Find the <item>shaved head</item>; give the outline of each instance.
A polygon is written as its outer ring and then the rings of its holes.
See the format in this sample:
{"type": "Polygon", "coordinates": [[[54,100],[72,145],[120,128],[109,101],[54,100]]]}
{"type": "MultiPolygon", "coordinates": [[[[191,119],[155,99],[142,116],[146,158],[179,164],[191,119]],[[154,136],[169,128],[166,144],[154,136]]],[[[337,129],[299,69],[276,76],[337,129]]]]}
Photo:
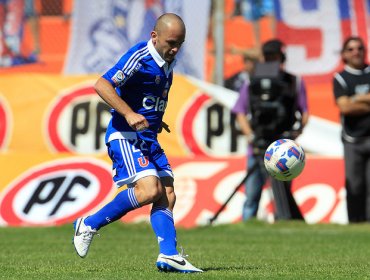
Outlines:
{"type": "Polygon", "coordinates": [[[158,32],[156,33],[160,33],[162,32],[166,29],[172,27],[174,27],[179,28],[185,35],[186,30],[185,25],[182,19],[177,15],[173,13],[167,13],[162,15],[158,18],[154,27],[154,31],[158,32]]]}
{"type": "Polygon", "coordinates": [[[173,13],[167,13],[160,16],[157,20],[153,30],[151,33],[151,36],[153,44],[158,53],[166,62],[170,63],[174,60],[176,55],[181,47],[185,39],[185,35],[186,31],[185,25],[182,19],[177,15],[173,13]]]}

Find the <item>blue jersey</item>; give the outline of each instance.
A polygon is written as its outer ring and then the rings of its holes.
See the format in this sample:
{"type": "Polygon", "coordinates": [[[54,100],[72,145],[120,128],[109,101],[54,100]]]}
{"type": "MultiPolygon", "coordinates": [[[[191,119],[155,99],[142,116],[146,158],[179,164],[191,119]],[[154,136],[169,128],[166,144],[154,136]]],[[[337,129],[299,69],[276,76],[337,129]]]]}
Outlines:
{"type": "Polygon", "coordinates": [[[149,128],[143,131],[137,132],[132,129],[128,124],[125,118],[118,113],[113,109],[111,110],[112,118],[108,126],[106,134],[106,143],[116,139],[141,139],[145,141],[157,141],[157,132],[161,124],[168,100],[168,94],[172,83],[175,60],[169,65],[163,60],[155,49],[151,40],[147,42],[141,42],[134,46],[124,54],[116,64],[102,76],[109,81],[116,90],[117,94],[131,107],[133,111],[142,115],[146,118],[149,124],[149,128]]]}

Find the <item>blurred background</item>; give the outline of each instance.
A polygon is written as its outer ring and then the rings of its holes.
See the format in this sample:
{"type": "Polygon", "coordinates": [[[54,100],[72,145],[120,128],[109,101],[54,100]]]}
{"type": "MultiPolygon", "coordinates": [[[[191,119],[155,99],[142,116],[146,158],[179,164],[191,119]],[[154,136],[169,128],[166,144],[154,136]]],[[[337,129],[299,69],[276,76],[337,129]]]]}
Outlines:
{"type": "MultiPolygon", "coordinates": [[[[171,162],[175,174],[178,199],[175,220],[179,226],[191,227],[203,224],[215,213],[245,175],[246,140],[242,135],[230,110],[238,96],[238,86],[234,77],[249,70],[244,57],[258,58],[261,45],[270,38],[280,38],[286,45],[286,69],[294,74],[301,75],[306,83],[310,120],[303,133],[297,140],[307,151],[306,169],[293,183],[293,194],[307,222],[347,223],[344,187],[344,169],[338,110],[335,105],[332,89],[332,75],[341,69],[340,49],[345,38],[351,35],[361,36],[369,44],[369,0],[274,0],[272,12],[258,18],[250,16],[250,8],[244,1],[230,0],[106,0],[2,0],[0,5],[0,145],[0,225],[9,226],[50,225],[67,223],[92,211],[111,198],[116,191],[112,185],[110,160],[105,153],[104,134],[110,116],[109,109],[94,92],[93,86],[98,77],[111,67],[129,47],[139,41],[148,40],[157,17],[165,12],[173,12],[182,16],[187,27],[187,37],[179,56],[167,111],[164,120],[170,125],[171,133],[162,133],[159,139],[171,162]]],[[[218,219],[217,223],[231,223],[240,221],[245,195],[241,190],[233,198],[218,219]]],[[[273,200],[268,183],[263,192],[258,218],[268,220],[273,214],[273,200]]],[[[123,218],[127,222],[147,221],[149,209],[145,207],[123,218]]]]}

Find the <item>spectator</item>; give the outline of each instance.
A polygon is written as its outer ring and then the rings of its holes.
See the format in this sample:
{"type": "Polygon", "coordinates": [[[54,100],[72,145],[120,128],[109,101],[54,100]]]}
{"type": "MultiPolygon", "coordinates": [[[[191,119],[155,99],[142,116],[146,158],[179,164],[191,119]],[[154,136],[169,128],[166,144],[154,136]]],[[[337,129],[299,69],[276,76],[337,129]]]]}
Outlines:
{"type": "MultiPolygon", "coordinates": [[[[271,125],[260,121],[252,112],[250,98],[258,94],[255,90],[251,91],[251,82],[246,81],[240,90],[240,95],[232,111],[235,114],[243,134],[246,136],[248,144],[248,162],[247,167],[249,171],[257,163],[257,168],[250,175],[246,182],[245,187],[247,197],[243,209],[243,220],[247,220],[256,216],[263,187],[268,177],[268,176],[263,164],[263,154],[268,145],[273,141],[280,138],[286,138],[285,133],[289,132],[293,138],[297,137],[307,122],[308,118],[306,91],[303,80],[283,70],[283,64],[285,60],[284,45],[280,40],[275,39],[266,42],[262,48],[263,57],[267,65],[276,65],[278,78],[282,81],[287,81],[287,86],[290,93],[290,97],[284,98],[281,104],[277,105],[285,108],[289,121],[284,121],[288,126],[281,127],[277,126],[273,130],[272,135],[265,136],[264,133],[258,133],[256,132],[271,125]],[[301,125],[300,130],[295,130],[293,135],[293,118],[298,112],[300,115],[300,121],[301,125]]],[[[303,219],[290,191],[291,182],[279,182],[271,178],[276,208],[276,218],[281,219],[290,219],[292,218],[303,219]]],[[[279,96],[284,94],[279,90],[279,96]]]]}
{"type": "Polygon", "coordinates": [[[255,48],[249,49],[245,49],[234,47],[232,48],[232,52],[238,54],[242,54],[252,56],[258,58],[261,56],[260,51],[262,43],[261,24],[262,18],[268,18],[270,26],[272,37],[276,37],[276,24],[275,9],[274,0],[235,0],[235,6],[234,11],[232,16],[242,15],[245,19],[247,21],[251,22],[253,26],[253,30],[255,38],[255,48]]]}
{"type": "Polygon", "coordinates": [[[24,24],[25,0],[0,0],[0,67],[5,67],[35,62],[35,57],[28,57],[21,54],[22,35],[24,26],[22,25],[24,24]]]}
{"type": "Polygon", "coordinates": [[[247,56],[243,56],[244,68],[239,72],[230,77],[224,81],[224,86],[229,89],[236,91],[239,91],[244,82],[248,80],[251,73],[253,72],[254,66],[257,61],[254,57],[247,56]]]}
{"type": "Polygon", "coordinates": [[[342,61],[344,62],[344,68],[341,72],[334,74],[333,84],[334,96],[341,115],[342,131],[342,140],[344,147],[345,177],[345,182],[347,206],[349,222],[370,222],[370,67],[365,61],[366,49],[363,40],[359,37],[349,37],[344,41],[341,52],[342,61]]]}
{"type": "Polygon", "coordinates": [[[20,49],[20,36],[22,28],[23,8],[23,0],[0,0],[0,67],[9,66],[13,64],[13,59],[15,55],[20,49]]]}
{"type": "Polygon", "coordinates": [[[26,20],[28,21],[33,40],[33,47],[31,51],[30,57],[34,58],[36,61],[41,51],[40,38],[40,31],[39,14],[36,7],[36,3],[35,0],[23,0],[25,1],[24,14],[26,20]]]}

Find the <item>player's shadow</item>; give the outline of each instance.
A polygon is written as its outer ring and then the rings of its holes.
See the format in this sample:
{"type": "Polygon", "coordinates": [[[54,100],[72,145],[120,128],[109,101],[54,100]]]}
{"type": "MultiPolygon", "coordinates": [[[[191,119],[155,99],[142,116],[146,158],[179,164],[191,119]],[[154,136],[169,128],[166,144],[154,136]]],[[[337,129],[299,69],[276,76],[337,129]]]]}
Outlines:
{"type": "Polygon", "coordinates": [[[217,267],[217,266],[215,267],[207,267],[201,268],[204,272],[209,271],[235,271],[239,270],[243,271],[248,270],[256,270],[260,268],[257,266],[221,266],[217,267]]]}

